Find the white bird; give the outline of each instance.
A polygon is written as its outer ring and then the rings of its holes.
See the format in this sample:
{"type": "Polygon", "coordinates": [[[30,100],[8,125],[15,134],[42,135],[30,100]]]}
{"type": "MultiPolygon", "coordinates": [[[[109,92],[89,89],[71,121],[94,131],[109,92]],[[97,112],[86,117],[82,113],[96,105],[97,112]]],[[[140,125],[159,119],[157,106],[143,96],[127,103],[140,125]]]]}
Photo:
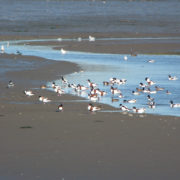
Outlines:
{"type": "Polygon", "coordinates": [[[176,103],[175,105],[171,99],[170,103],[170,107],[173,108],[179,108],[180,107],[180,103],[176,103]]]}
{"type": "Polygon", "coordinates": [[[67,51],[62,48],[61,48],[60,52],[61,50],[61,54],[63,54],[63,55],[67,53],[67,51]]]}
{"type": "Polygon", "coordinates": [[[124,56],[124,60],[127,61],[128,59],[128,57],[126,56],[124,56]]]}
{"type": "Polygon", "coordinates": [[[91,42],[95,41],[95,37],[91,36],[89,36],[89,41],[91,42]]]}
{"type": "Polygon", "coordinates": [[[4,45],[1,45],[1,53],[4,53],[5,50],[4,45]]]}
{"type": "Polygon", "coordinates": [[[42,96],[39,96],[39,101],[40,101],[44,103],[47,103],[52,101],[47,98],[42,96]]]}
{"type": "Polygon", "coordinates": [[[26,91],[25,89],[24,94],[28,96],[33,96],[35,94],[30,90],[26,91]]]}

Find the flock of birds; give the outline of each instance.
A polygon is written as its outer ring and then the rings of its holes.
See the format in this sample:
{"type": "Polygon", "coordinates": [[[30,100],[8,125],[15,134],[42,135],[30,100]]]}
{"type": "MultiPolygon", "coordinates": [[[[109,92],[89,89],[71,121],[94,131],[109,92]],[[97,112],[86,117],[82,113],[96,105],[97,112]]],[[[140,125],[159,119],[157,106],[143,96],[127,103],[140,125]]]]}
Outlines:
{"type": "MultiPolygon", "coordinates": [[[[103,81],[103,86],[108,86],[110,87],[108,92],[99,89],[97,83],[92,82],[89,78],[87,81],[87,86],[86,86],[79,84],[71,84],[62,76],[61,81],[62,79],[62,86],[58,85],[54,82],[53,81],[50,87],[47,87],[45,84],[40,87],[41,89],[52,88],[54,92],[58,94],[58,96],[65,93],[64,87],[65,88],[69,88],[78,93],[85,92],[88,94],[88,99],[93,102],[98,102],[102,97],[108,95],[106,94],[110,94],[112,102],[117,102],[124,97],[120,89],[113,85],[122,85],[126,84],[127,79],[119,79],[114,77],[109,79],[109,81],[103,81]]],[[[135,96],[142,94],[140,93],[147,94],[148,106],[149,108],[154,109],[156,108],[156,104],[155,99],[150,96],[150,94],[155,94],[159,91],[164,91],[165,89],[161,87],[156,86],[156,83],[151,80],[150,78],[146,77],[145,79],[146,83],[139,82],[139,87],[132,91],[132,94],[135,96]],[[156,88],[153,90],[149,89],[153,86],[156,88]]],[[[132,108],[128,108],[125,104],[129,104],[127,103],[133,104],[137,101],[134,97],[134,99],[127,99],[129,100],[124,99],[120,105],[119,103],[119,107],[121,111],[131,112],[138,113],[144,113],[146,112],[146,108],[142,107],[143,108],[138,108],[134,106],[132,108]]],[[[91,103],[89,103],[87,109],[92,112],[95,112],[101,110],[101,107],[95,106],[91,103]]],[[[39,96],[39,101],[45,104],[51,102],[51,100],[46,97],[42,96],[39,96]]],[[[25,95],[30,97],[36,95],[30,90],[25,90],[24,93],[25,95]]],[[[171,99],[170,103],[170,107],[173,108],[178,108],[180,107],[180,103],[176,103],[175,105],[171,99]]],[[[168,75],[168,80],[170,81],[174,81],[179,79],[175,76],[168,75]]],[[[10,88],[15,86],[14,82],[10,81],[6,87],[10,88]]],[[[64,110],[63,104],[59,104],[57,108],[60,112],[64,110]]],[[[60,54],[65,54],[68,52],[62,48],[61,48],[60,52],[62,53],[60,54]]],[[[89,36],[89,41],[95,41],[95,37],[91,36],[89,36]]],[[[1,53],[4,53],[5,50],[3,44],[1,47],[1,53]]],[[[172,93],[167,90],[166,89],[166,94],[169,95],[172,93]]],[[[129,57],[125,56],[124,55],[124,60],[127,61],[129,57]]],[[[147,62],[152,63],[156,62],[154,61],[156,60],[150,60],[147,62]]],[[[59,41],[63,40],[60,38],[58,38],[58,42],[59,41]]],[[[78,42],[79,41],[83,40],[80,38],[78,38],[78,42]]],[[[9,43],[6,45],[9,46],[9,43]]]]}
{"type": "MultiPolygon", "coordinates": [[[[119,101],[119,99],[124,98],[124,97],[121,91],[121,90],[116,87],[113,86],[116,85],[122,85],[126,84],[127,79],[110,78],[109,81],[103,81],[103,86],[109,86],[110,92],[108,92],[99,89],[97,83],[92,82],[89,78],[87,81],[87,86],[86,86],[79,84],[70,84],[67,79],[65,79],[62,75],[61,79],[62,85],[58,85],[54,82],[49,86],[43,85],[39,87],[42,89],[48,89],[50,88],[59,96],[65,93],[65,88],[69,88],[78,93],[85,92],[88,94],[88,98],[91,102],[88,105],[87,110],[93,112],[100,111],[101,107],[93,105],[92,101],[93,102],[98,102],[101,97],[105,96],[109,93],[112,95],[112,101],[119,101]]],[[[161,87],[155,86],[155,90],[151,90],[150,87],[151,87],[156,84],[156,83],[151,80],[150,78],[146,77],[145,79],[146,83],[139,83],[139,87],[137,87],[135,91],[132,91],[132,95],[137,96],[141,94],[141,93],[146,94],[147,94],[148,106],[148,107],[152,109],[156,108],[156,104],[154,98],[151,97],[150,94],[155,94],[159,91],[164,91],[165,89],[161,87]]],[[[134,98],[135,99],[124,100],[126,99],[123,100],[123,104],[119,104],[119,107],[121,111],[138,113],[144,113],[146,112],[146,108],[142,107],[143,108],[136,108],[134,105],[132,108],[128,108],[125,104],[129,104],[128,103],[132,104],[136,103],[136,99],[134,98]]],[[[53,100],[47,99],[49,98],[43,96],[39,96],[38,99],[41,102],[45,104],[50,102],[53,100]]],[[[31,91],[33,90],[26,90],[25,89],[24,94],[29,97],[36,95],[31,91]]],[[[170,107],[173,108],[178,108],[180,107],[180,103],[176,103],[175,105],[171,99],[170,103],[170,107]]],[[[62,112],[64,109],[63,104],[59,104],[57,108],[57,112],[62,112]]],[[[179,79],[175,76],[168,75],[168,80],[173,81],[179,79]]],[[[7,88],[11,88],[15,86],[14,82],[10,80],[7,86],[7,88]]],[[[167,90],[166,90],[166,94],[172,94],[167,90]]]]}

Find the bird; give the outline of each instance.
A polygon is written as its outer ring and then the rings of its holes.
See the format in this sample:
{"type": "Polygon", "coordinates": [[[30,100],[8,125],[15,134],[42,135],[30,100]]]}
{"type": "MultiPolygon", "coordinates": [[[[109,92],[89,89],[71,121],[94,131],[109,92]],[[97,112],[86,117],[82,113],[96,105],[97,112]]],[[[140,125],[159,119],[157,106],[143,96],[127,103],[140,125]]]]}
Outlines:
{"type": "Polygon", "coordinates": [[[171,80],[176,80],[179,79],[175,76],[168,75],[168,79],[171,80]]]}
{"type": "Polygon", "coordinates": [[[124,103],[136,103],[136,99],[132,99],[130,100],[123,100],[124,103]]]}
{"type": "Polygon", "coordinates": [[[124,56],[124,60],[127,61],[128,59],[128,57],[126,56],[124,56]]]}
{"type": "Polygon", "coordinates": [[[128,107],[121,104],[118,106],[120,106],[120,110],[123,111],[130,111],[130,109],[128,107]]]}
{"type": "Polygon", "coordinates": [[[22,55],[22,54],[18,49],[16,52],[17,55],[22,55]]]}
{"type": "Polygon", "coordinates": [[[64,84],[68,84],[68,80],[66,79],[62,76],[61,79],[64,84]]]}
{"type": "Polygon", "coordinates": [[[39,96],[39,101],[43,102],[44,104],[50,102],[52,101],[47,98],[42,96],[39,96]]]}
{"type": "Polygon", "coordinates": [[[25,90],[24,93],[26,96],[33,96],[35,94],[30,90],[25,90]]]}
{"type": "Polygon", "coordinates": [[[156,83],[151,80],[149,79],[151,78],[146,77],[145,79],[149,86],[156,84],[156,83]]]}
{"type": "Polygon", "coordinates": [[[77,85],[75,90],[78,91],[85,91],[89,88],[87,87],[79,84],[77,85]]]}
{"type": "Polygon", "coordinates": [[[120,94],[122,92],[120,90],[111,86],[111,93],[114,94],[120,94]]]}
{"type": "Polygon", "coordinates": [[[97,94],[88,94],[88,99],[90,99],[90,100],[95,102],[100,100],[99,99],[99,98],[97,94]]]}
{"type": "Polygon", "coordinates": [[[89,41],[91,42],[95,41],[95,37],[89,35],[89,41]]]}
{"type": "Polygon", "coordinates": [[[150,101],[149,108],[154,109],[155,109],[156,106],[154,101],[152,101],[151,103],[150,101]]]}
{"type": "Polygon", "coordinates": [[[150,63],[154,63],[156,61],[152,59],[151,59],[147,61],[150,63]]]}
{"type": "Polygon", "coordinates": [[[111,101],[114,102],[118,102],[120,100],[117,98],[113,98],[112,96],[111,101]]]}
{"type": "Polygon", "coordinates": [[[61,50],[61,54],[63,54],[63,55],[67,53],[67,51],[62,48],[61,48],[60,52],[61,50]]]}
{"type": "Polygon", "coordinates": [[[15,86],[14,82],[11,80],[10,80],[7,86],[7,88],[10,88],[15,86]]]}
{"type": "Polygon", "coordinates": [[[166,90],[166,94],[169,95],[172,93],[168,90],[166,90]]]}
{"type": "Polygon", "coordinates": [[[101,108],[97,106],[95,106],[90,103],[88,105],[88,110],[92,112],[96,112],[101,110],[101,108]]]}
{"type": "Polygon", "coordinates": [[[141,94],[137,91],[132,91],[132,94],[135,95],[139,95],[141,94]]]}
{"type": "Polygon", "coordinates": [[[155,87],[156,91],[163,91],[164,89],[164,88],[156,86],[155,87]]]}
{"type": "Polygon", "coordinates": [[[81,42],[82,40],[81,36],[80,38],[79,36],[77,39],[78,42],[81,42]]]}
{"type": "Polygon", "coordinates": [[[4,53],[5,51],[4,45],[1,45],[1,53],[4,53]]]}
{"type": "Polygon", "coordinates": [[[170,107],[173,108],[179,108],[180,107],[180,103],[176,103],[175,105],[171,99],[170,103],[170,107]]]}
{"type": "Polygon", "coordinates": [[[61,104],[59,105],[58,106],[58,112],[62,112],[64,109],[63,105],[61,104]]]}
{"type": "Polygon", "coordinates": [[[147,95],[148,102],[149,101],[154,101],[154,98],[150,97],[150,95],[147,95]]]}
{"type": "Polygon", "coordinates": [[[124,97],[122,93],[120,93],[118,97],[121,98],[123,98],[124,97]]]}
{"type": "Polygon", "coordinates": [[[93,87],[93,88],[97,86],[97,84],[90,81],[92,80],[89,79],[87,80],[88,82],[89,87],[93,87]]]}
{"type": "Polygon", "coordinates": [[[134,106],[133,108],[133,112],[138,113],[145,113],[146,109],[144,108],[137,108],[134,106]]]}

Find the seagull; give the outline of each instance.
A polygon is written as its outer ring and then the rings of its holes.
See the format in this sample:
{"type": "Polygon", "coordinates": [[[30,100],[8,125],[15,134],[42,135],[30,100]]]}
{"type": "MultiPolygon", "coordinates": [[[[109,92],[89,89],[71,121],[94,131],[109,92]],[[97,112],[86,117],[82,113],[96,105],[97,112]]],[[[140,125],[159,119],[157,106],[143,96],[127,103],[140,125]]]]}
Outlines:
{"type": "Polygon", "coordinates": [[[89,41],[91,42],[95,41],[95,37],[91,36],[89,36],[89,41]]]}
{"type": "Polygon", "coordinates": [[[63,54],[63,55],[67,53],[67,51],[62,48],[61,48],[60,52],[61,50],[61,54],[63,54]]]}

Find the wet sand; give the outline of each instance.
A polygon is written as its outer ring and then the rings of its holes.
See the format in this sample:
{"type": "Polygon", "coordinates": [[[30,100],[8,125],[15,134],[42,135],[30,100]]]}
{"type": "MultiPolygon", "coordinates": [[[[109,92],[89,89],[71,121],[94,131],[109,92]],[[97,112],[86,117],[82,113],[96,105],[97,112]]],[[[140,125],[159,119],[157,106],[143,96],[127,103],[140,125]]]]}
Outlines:
{"type": "MultiPolygon", "coordinates": [[[[96,113],[91,113],[87,111],[88,102],[82,98],[69,95],[58,96],[53,92],[40,89],[40,85],[59,78],[65,74],[81,70],[81,67],[73,63],[49,61],[49,60],[36,57],[28,57],[16,55],[12,55],[0,54],[0,96],[0,139],[1,143],[0,154],[0,179],[5,180],[33,180],[37,179],[44,180],[54,179],[67,180],[99,180],[120,179],[127,180],[131,179],[138,180],[147,180],[156,179],[160,180],[179,179],[180,175],[180,157],[179,159],[180,145],[179,141],[180,133],[180,118],[171,116],[159,116],[143,114],[109,113],[100,112],[96,113]],[[47,104],[43,104],[38,101],[38,95],[46,96],[53,101],[47,104]],[[22,93],[26,89],[32,89],[35,94],[33,97],[27,97],[22,93]],[[57,107],[61,102],[64,106],[64,112],[57,112],[57,107]],[[9,80],[13,80],[16,85],[12,88],[6,87],[9,80]]],[[[58,24],[58,20],[54,21],[49,20],[45,27],[46,19],[35,22],[24,23],[18,21],[12,25],[9,21],[2,21],[0,40],[23,39],[30,39],[68,37],[86,37],[90,34],[97,37],[179,37],[179,32],[167,31],[171,29],[171,25],[164,31],[160,33],[155,31],[151,33],[117,32],[104,32],[100,33],[94,32],[77,32],[69,26],[61,28],[51,28],[58,24]]],[[[131,48],[138,53],[170,53],[179,52],[179,42],[170,41],[142,42],[135,41],[117,42],[96,41],[94,42],[64,42],[60,45],[54,44],[54,48],[59,48],[63,45],[67,50],[71,50],[114,53],[130,53],[131,48]]],[[[106,105],[100,104],[103,110],[116,110],[106,105]]],[[[44,44],[53,44],[50,42],[44,42],[44,44]]]]}

